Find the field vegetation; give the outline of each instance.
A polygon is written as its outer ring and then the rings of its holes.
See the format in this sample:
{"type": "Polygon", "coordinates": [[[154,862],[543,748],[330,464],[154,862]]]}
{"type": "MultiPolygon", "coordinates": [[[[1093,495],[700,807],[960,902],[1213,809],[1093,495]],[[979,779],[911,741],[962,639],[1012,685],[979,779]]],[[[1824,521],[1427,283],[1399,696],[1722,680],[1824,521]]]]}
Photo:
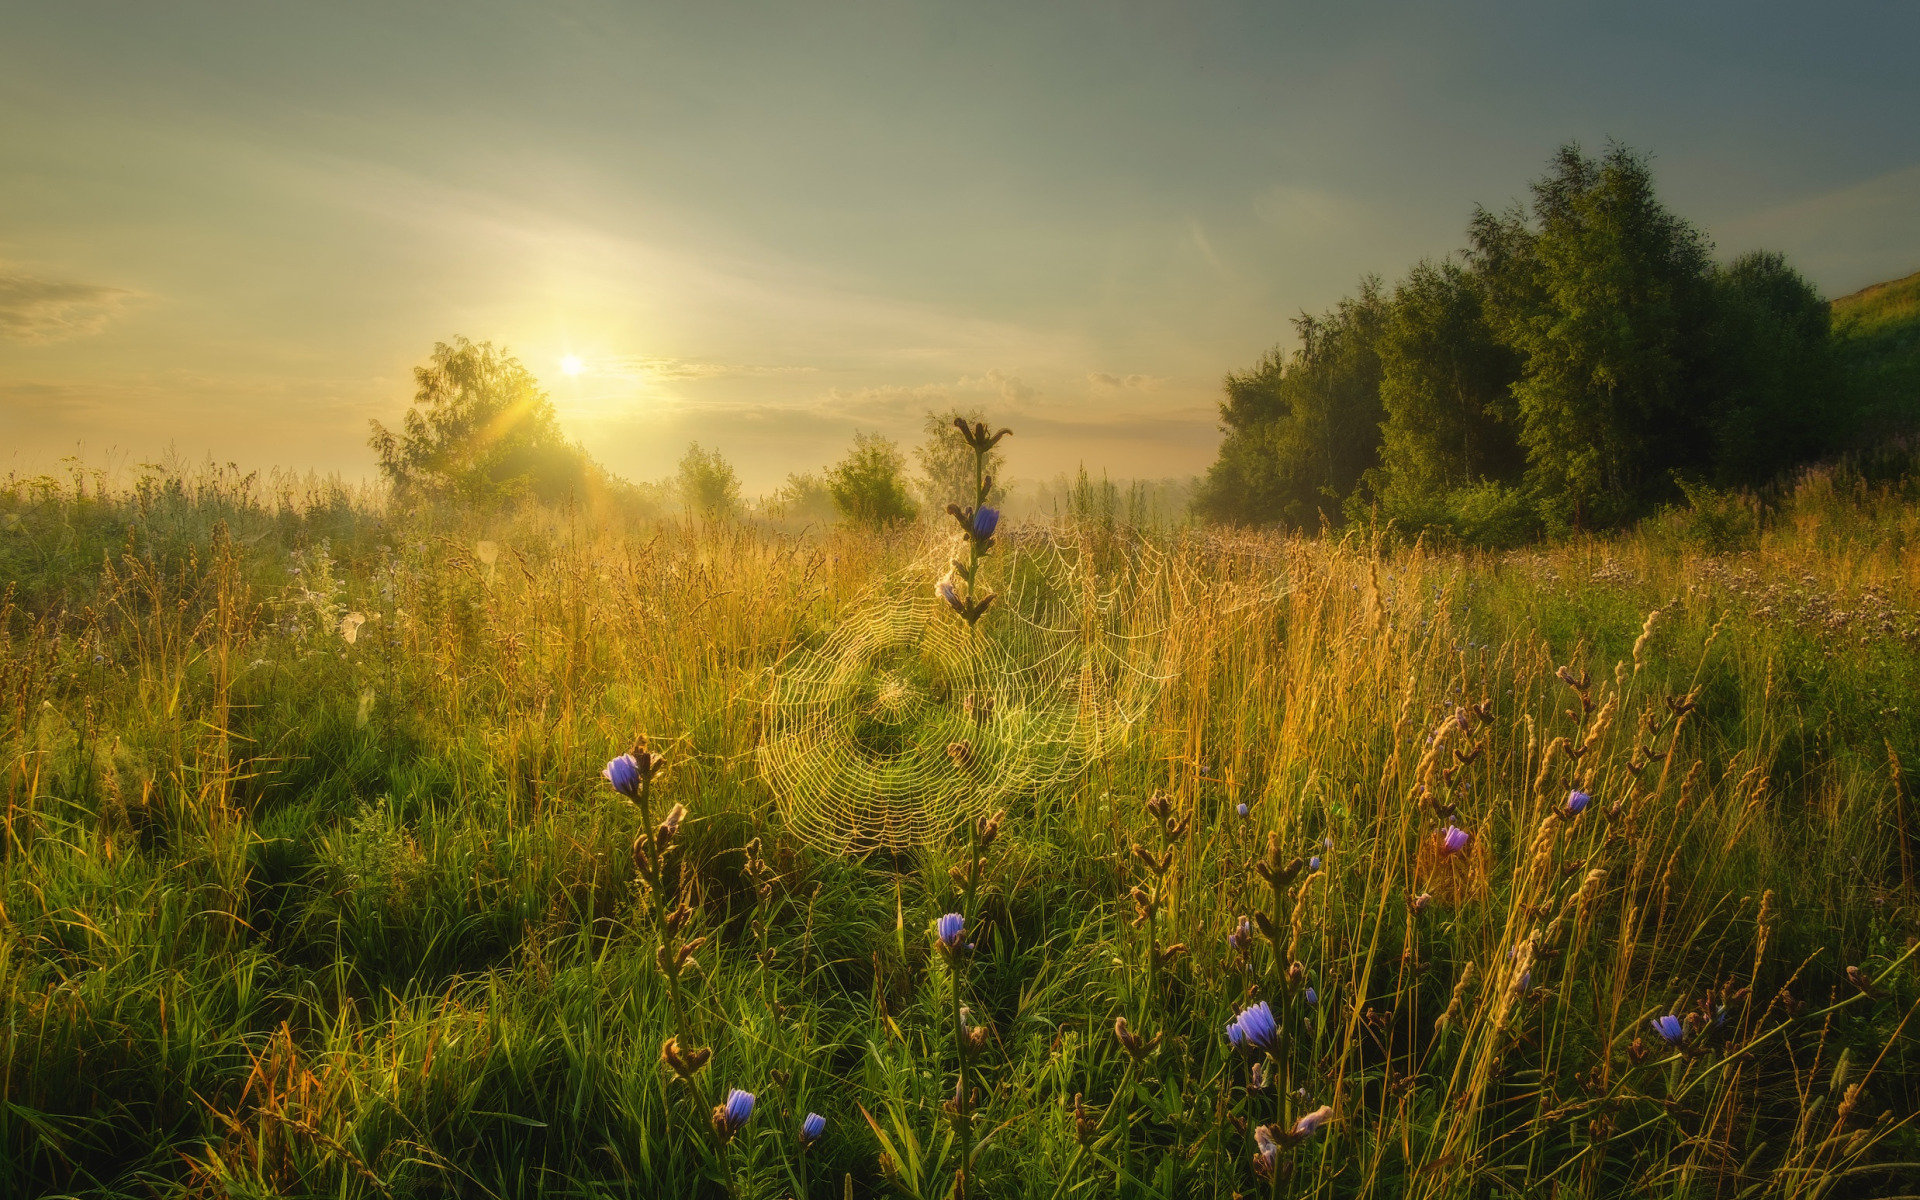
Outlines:
{"type": "MultiPolygon", "coordinates": [[[[718,479],[714,504],[638,517],[614,495],[543,504],[537,497],[388,496],[228,471],[155,472],[127,488],[91,478],[17,480],[0,492],[0,1192],[10,1196],[1889,1196],[1920,1191],[1920,488],[1911,461],[1809,470],[1761,494],[1703,491],[1630,529],[1497,552],[1434,543],[1358,520],[1330,535],[1132,522],[1112,489],[1083,485],[1058,521],[1000,525],[979,585],[1018,593],[1056,615],[1100,611],[1151,665],[1145,698],[1071,774],[1005,795],[1004,816],[965,805],[925,844],[841,852],[816,813],[770,787],[758,756],[770,694],[795,654],[822,647],[851,613],[929,603],[957,547],[951,523],[817,524],[805,530],[740,514],[718,479]]],[[[1010,596],[964,635],[1008,638],[1019,611],[1010,596]]]]}

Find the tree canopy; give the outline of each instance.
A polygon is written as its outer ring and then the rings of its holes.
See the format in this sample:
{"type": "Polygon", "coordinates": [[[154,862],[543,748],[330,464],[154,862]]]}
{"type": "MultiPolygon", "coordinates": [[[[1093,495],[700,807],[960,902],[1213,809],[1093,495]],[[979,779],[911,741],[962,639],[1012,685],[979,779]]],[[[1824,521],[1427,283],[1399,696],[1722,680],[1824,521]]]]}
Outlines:
{"type": "Polygon", "coordinates": [[[552,403],[520,361],[489,343],[456,338],[450,343],[437,343],[426,365],[415,368],[416,394],[397,435],[375,419],[370,442],[383,474],[401,498],[429,497],[484,503],[529,497],[553,503],[579,493],[596,471],[588,456],[560,432],[552,403]]]}
{"type": "Polygon", "coordinates": [[[1326,314],[1297,317],[1298,349],[1270,352],[1249,372],[1227,375],[1220,409],[1225,439],[1194,503],[1202,515],[1231,522],[1311,527],[1369,513],[1413,529],[1440,527],[1468,540],[1505,545],[1541,530],[1592,528],[1624,522],[1679,493],[1682,481],[1750,486],[1841,445],[1851,427],[1850,401],[1838,378],[1826,302],[1778,253],[1756,252],[1719,266],[1704,233],[1660,203],[1647,158],[1616,144],[1595,158],[1568,144],[1554,154],[1525,207],[1473,212],[1462,256],[1417,264],[1388,294],[1374,277],[1326,314]]]}

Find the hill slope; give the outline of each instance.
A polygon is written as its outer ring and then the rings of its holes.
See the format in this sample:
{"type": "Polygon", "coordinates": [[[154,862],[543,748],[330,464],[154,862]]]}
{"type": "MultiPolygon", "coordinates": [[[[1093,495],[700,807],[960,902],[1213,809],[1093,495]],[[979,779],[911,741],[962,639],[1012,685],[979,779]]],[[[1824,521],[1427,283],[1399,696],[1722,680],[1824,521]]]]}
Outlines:
{"type": "Polygon", "coordinates": [[[1900,279],[1877,284],[1832,301],[1835,337],[1846,370],[1856,385],[1866,429],[1877,431],[1908,428],[1920,423],[1920,271],[1900,279]]]}

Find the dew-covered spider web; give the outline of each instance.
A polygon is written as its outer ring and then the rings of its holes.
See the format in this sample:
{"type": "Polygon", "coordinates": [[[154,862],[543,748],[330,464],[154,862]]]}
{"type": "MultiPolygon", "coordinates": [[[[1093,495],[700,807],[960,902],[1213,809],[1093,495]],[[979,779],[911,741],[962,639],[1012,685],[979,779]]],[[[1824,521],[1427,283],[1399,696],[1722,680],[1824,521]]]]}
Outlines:
{"type": "Polygon", "coordinates": [[[940,841],[963,821],[1005,806],[1012,798],[1062,783],[1104,752],[1144,713],[1161,685],[1169,642],[1165,623],[1149,599],[1159,589],[1141,586],[1097,588],[1069,559],[1042,545],[993,563],[1008,573],[994,585],[1001,597],[972,630],[933,594],[931,563],[890,576],[867,591],[821,641],[795,649],[775,669],[765,706],[758,762],[793,833],[817,847],[838,853],[905,849],[940,841]]]}

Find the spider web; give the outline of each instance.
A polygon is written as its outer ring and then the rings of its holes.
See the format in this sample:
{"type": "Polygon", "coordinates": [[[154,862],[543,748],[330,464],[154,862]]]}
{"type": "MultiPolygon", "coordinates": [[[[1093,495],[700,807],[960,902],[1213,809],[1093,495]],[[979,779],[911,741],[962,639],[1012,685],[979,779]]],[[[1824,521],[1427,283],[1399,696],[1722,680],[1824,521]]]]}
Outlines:
{"type": "Polygon", "coordinates": [[[1063,783],[1109,748],[1147,710],[1163,679],[1164,629],[1130,600],[1156,589],[1111,587],[1103,592],[1063,555],[1043,548],[1003,560],[1009,577],[992,611],[971,630],[933,594],[930,563],[896,574],[870,588],[821,642],[795,649],[776,668],[765,703],[758,763],[792,832],[829,853],[900,850],[938,842],[965,820],[991,812],[1014,797],[1063,783]]]}

